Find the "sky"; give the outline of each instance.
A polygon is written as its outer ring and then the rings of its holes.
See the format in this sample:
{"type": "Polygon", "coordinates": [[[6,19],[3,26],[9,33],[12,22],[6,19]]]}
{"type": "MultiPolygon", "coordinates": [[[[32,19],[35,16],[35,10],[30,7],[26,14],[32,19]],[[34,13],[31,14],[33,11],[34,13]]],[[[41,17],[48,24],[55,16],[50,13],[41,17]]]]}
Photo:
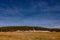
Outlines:
{"type": "Polygon", "coordinates": [[[47,27],[51,27],[49,28],[54,27],[58,27],[59,29],[60,25],[60,0],[0,0],[0,26],[36,26],[47,27]]]}

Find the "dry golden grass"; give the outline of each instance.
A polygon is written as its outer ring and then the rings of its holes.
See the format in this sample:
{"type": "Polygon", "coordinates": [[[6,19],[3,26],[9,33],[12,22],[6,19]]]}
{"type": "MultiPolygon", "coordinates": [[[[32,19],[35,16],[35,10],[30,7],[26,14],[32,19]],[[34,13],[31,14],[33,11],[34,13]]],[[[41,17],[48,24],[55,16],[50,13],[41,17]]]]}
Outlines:
{"type": "Polygon", "coordinates": [[[60,32],[0,32],[0,40],[60,40],[60,32]]]}

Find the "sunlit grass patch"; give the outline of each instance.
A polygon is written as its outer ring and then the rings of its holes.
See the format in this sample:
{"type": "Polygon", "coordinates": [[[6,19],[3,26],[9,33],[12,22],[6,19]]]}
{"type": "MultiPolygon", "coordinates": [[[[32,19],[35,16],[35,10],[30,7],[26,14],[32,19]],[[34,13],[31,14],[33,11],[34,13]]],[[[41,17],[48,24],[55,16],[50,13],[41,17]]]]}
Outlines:
{"type": "Polygon", "coordinates": [[[0,40],[60,40],[60,33],[58,32],[43,32],[45,33],[41,32],[6,32],[8,33],[4,32],[1,32],[0,35],[0,40]]]}

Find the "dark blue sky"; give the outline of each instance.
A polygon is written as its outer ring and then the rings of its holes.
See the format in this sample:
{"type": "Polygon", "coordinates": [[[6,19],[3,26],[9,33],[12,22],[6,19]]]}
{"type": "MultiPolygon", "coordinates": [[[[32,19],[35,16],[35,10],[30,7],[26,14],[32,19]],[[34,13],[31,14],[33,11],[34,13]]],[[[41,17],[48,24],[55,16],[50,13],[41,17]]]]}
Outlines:
{"type": "Polygon", "coordinates": [[[13,26],[11,25],[16,26],[14,25],[19,26],[19,25],[22,26],[36,26],[49,27],[60,27],[60,0],[0,0],[0,26],[13,26]]]}

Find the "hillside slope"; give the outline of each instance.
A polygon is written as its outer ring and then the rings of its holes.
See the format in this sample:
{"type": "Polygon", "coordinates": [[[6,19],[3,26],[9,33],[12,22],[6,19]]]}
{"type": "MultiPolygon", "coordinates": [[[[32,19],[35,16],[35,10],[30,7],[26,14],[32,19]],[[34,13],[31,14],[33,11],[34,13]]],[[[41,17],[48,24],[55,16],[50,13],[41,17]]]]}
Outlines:
{"type": "Polygon", "coordinates": [[[55,31],[60,32],[60,29],[56,28],[47,28],[35,26],[3,26],[5,27],[0,27],[0,31],[7,32],[8,31],[12,31],[10,32],[19,30],[21,31],[25,31],[34,30],[38,30],[36,31],[40,30],[47,31],[52,31],[50,32],[55,31]]]}

